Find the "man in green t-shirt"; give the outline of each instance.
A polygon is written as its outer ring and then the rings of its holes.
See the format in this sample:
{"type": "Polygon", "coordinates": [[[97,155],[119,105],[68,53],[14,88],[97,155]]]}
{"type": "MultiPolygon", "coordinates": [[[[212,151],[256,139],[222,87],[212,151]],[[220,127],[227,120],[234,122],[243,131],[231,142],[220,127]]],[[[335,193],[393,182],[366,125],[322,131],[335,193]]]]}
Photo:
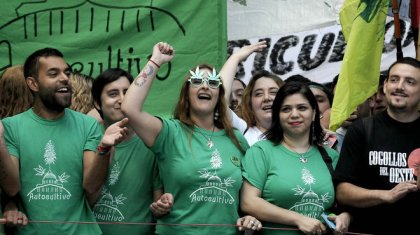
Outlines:
{"type": "Polygon", "coordinates": [[[70,68],[59,51],[51,48],[45,48],[34,52],[26,60],[24,66],[24,73],[27,84],[34,96],[34,103],[31,109],[15,116],[3,119],[5,145],[11,158],[13,162],[12,171],[18,175],[20,193],[23,209],[27,215],[30,223],[26,226],[18,230],[18,234],[102,234],[99,225],[92,223],[81,223],[96,221],[88,205],[93,205],[100,192],[107,172],[109,157],[109,151],[112,146],[122,141],[127,136],[126,119],[109,127],[102,138],[100,127],[95,119],[77,112],[67,109],[71,105],[72,90],[69,82],[70,68]],[[41,223],[48,220],[50,223],[41,223]]]}
{"type": "MultiPolygon", "coordinates": [[[[145,145],[141,139],[135,134],[133,130],[129,127],[128,135],[126,140],[115,146],[111,154],[111,161],[109,165],[109,172],[100,197],[93,208],[93,212],[104,234],[130,234],[143,235],[154,234],[154,226],[146,224],[135,224],[138,223],[150,223],[154,222],[152,213],[149,209],[150,205],[162,195],[162,187],[158,173],[157,163],[154,154],[145,145]]],[[[92,88],[92,94],[95,107],[103,120],[104,126],[107,127],[123,119],[124,115],[120,109],[123,98],[133,79],[132,75],[122,69],[116,68],[105,70],[94,81],[92,88]]],[[[159,214],[155,212],[155,216],[159,214]]]]}

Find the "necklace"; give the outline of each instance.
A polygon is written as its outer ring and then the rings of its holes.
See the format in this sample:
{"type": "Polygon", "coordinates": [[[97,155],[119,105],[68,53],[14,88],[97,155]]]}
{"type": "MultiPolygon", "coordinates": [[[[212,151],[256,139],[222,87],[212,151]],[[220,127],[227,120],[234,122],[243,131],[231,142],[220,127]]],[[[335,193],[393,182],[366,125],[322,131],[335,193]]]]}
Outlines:
{"type": "Polygon", "coordinates": [[[299,161],[304,164],[308,162],[308,158],[304,156],[309,152],[309,151],[311,147],[311,146],[310,144],[308,148],[304,153],[300,153],[296,152],[290,145],[288,145],[284,140],[283,143],[288,149],[292,151],[298,155],[299,155],[299,161]]]}
{"type": "Polygon", "coordinates": [[[198,126],[195,127],[197,127],[197,131],[206,139],[208,148],[211,149],[214,145],[213,140],[212,142],[213,133],[214,135],[215,126],[213,125],[212,133],[209,139],[206,135],[201,132],[198,126]]]}

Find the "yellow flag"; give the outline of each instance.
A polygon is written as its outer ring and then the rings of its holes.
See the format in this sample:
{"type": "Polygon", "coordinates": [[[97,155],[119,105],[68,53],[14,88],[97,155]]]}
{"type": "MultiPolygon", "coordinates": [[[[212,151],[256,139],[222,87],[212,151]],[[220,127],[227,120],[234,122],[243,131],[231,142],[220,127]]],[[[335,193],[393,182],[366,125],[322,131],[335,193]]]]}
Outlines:
{"type": "Polygon", "coordinates": [[[389,5],[389,0],[346,0],[340,12],[340,21],[342,28],[343,34],[347,43],[345,53],[336,88],[335,95],[331,111],[330,129],[334,131],[342,124],[359,105],[376,92],[379,80],[381,59],[384,41],[385,23],[389,5]]]}

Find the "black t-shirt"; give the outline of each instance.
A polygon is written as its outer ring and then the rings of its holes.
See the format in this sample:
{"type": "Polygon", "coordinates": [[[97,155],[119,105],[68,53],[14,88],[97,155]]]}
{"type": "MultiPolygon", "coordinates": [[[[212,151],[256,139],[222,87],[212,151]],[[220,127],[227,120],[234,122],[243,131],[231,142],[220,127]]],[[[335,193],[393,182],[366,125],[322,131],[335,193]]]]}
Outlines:
{"type": "MultiPolygon", "coordinates": [[[[355,121],[353,125],[349,127],[344,140],[338,163],[336,167],[334,177],[335,183],[344,182],[348,182],[361,187],[369,189],[377,189],[387,190],[392,188],[400,182],[416,179],[413,173],[413,169],[408,168],[408,161],[410,154],[416,149],[420,149],[420,118],[411,123],[401,123],[391,118],[386,111],[373,117],[371,122],[370,137],[366,139],[366,134],[368,133],[362,120],[355,121]]],[[[395,203],[360,209],[352,208],[351,211],[354,216],[354,220],[350,227],[350,232],[355,232],[379,234],[407,234],[411,232],[418,232],[418,226],[416,223],[420,222],[419,216],[409,217],[408,213],[418,214],[420,210],[420,193],[416,192],[408,195],[395,203]]]]}

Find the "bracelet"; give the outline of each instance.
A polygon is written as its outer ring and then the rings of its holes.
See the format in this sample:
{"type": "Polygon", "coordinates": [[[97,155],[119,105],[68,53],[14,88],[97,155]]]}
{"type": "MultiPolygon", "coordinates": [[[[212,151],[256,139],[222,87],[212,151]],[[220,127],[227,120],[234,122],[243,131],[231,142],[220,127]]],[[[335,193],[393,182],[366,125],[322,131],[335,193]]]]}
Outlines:
{"type": "Polygon", "coordinates": [[[97,150],[99,155],[107,155],[110,151],[112,147],[113,146],[102,147],[104,146],[98,145],[97,150]]]}
{"type": "Polygon", "coordinates": [[[153,60],[149,59],[149,61],[153,63],[157,68],[160,68],[160,65],[159,65],[155,62],[153,60]]]}

